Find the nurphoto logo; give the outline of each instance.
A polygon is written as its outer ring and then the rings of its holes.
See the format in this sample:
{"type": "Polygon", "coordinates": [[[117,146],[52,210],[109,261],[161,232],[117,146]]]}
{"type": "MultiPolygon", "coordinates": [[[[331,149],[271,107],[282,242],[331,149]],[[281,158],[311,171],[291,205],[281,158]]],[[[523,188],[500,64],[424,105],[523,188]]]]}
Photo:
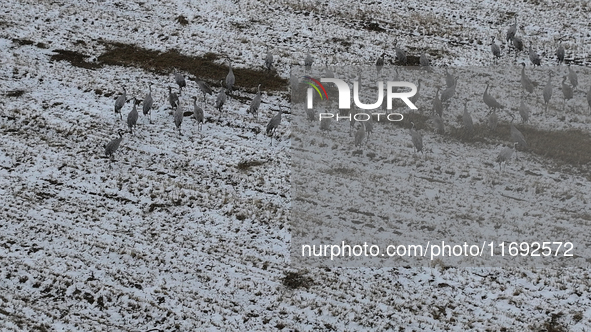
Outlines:
{"type": "MultiPolygon", "coordinates": [[[[345,81],[335,78],[320,78],[320,81],[308,76],[303,77],[309,81],[304,81],[310,86],[307,91],[307,109],[313,109],[313,95],[315,90],[322,100],[329,100],[326,90],[322,83],[334,83],[338,89],[338,109],[343,110],[351,109],[351,92],[350,87],[345,81]]],[[[386,110],[392,110],[393,99],[400,99],[412,110],[418,109],[409,98],[413,97],[417,92],[417,88],[415,84],[409,82],[397,81],[387,81],[386,86],[386,110]],[[411,89],[407,91],[400,92],[401,89],[411,89]]],[[[360,101],[359,94],[359,82],[353,81],[353,99],[356,106],[361,109],[366,110],[374,110],[382,107],[384,100],[384,84],[381,80],[377,82],[378,97],[376,102],[372,104],[365,104],[360,101]]],[[[352,116],[357,121],[368,121],[373,115],[377,115],[379,122],[382,115],[390,121],[402,121],[403,115],[399,113],[373,113],[370,115],[366,113],[359,113],[352,116]]],[[[351,113],[347,116],[341,116],[331,113],[320,113],[319,119],[335,117],[337,121],[341,118],[351,120],[351,113]]]]}

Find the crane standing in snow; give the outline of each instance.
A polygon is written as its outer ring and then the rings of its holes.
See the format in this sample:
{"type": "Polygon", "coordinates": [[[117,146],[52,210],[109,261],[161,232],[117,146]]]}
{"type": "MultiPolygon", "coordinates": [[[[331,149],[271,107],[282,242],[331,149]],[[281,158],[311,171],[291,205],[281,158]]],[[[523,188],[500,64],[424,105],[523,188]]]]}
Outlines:
{"type": "Polygon", "coordinates": [[[184,111],[182,107],[180,106],[179,101],[177,101],[176,108],[174,115],[174,123],[180,135],[182,136],[181,129],[181,125],[183,121],[184,113],[184,111]]]}
{"type": "Polygon", "coordinates": [[[145,97],[143,101],[142,109],[143,111],[143,115],[145,116],[149,114],[150,117],[149,118],[150,123],[152,123],[151,116],[151,111],[153,104],[153,99],[151,95],[152,94],[151,83],[149,86],[149,92],[145,97]]]}
{"type": "Polygon", "coordinates": [[[491,47],[491,51],[493,55],[493,60],[496,64],[497,59],[501,57],[501,52],[500,48],[495,42],[495,38],[496,37],[492,36],[491,47]]]}
{"type": "Polygon", "coordinates": [[[202,125],[204,122],[204,112],[202,108],[197,105],[196,100],[197,102],[197,98],[198,97],[194,96],[192,98],[194,101],[194,109],[193,116],[196,121],[197,121],[198,125],[198,131],[201,131],[202,129],[202,125]]]}
{"type": "Polygon", "coordinates": [[[124,105],[126,102],[126,90],[125,86],[121,86],[123,87],[123,93],[120,95],[118,97],[115,102],[114,111],[116,117],[117,112],[118,114],[119,112],[120,118],[121,120],[122,118],[121,110],[124,105]]]}
{"type": "Polygon", "coordinates": [[[113,156],[119,147],[121,142],[123,138],[124,131],[120,130],[118,131],[119,137],[110,141],[106,146],[105,144],[105,153],[106,157],[110,157],[112,161],[113,160],[113,156]]]}
{"type": "Polygon", "coordinates": [[[267,44],[267,49],[265,61],[265,66],[268,71],[271,71],[273,68],[273,60],[274,62],[273,55],[269,50],[269,46],[267,44]]]}
{"type": "Polygon", "coordinates": [[[552,96],[552,92],[553,88],[552,85],[551,80],[553,73],[551,72],[549,72],[549,77],[546,86],[545,86],[543,91],[543,95],[545,106],[544,115],[547,111],[549,102],[552,96]]]}
{"type": "Polygon", "coordinates": [[[277,128],[281,122],[281,116],[283,111],[279,110],[277,114],[270,120],[266,128],[266,133],[268,137],[270,133],[271,135],[271,146],[272,144],[272,140],[277,128]]]}
{"type": "Polygon", "coordinates": [[[417,153],[419,152],[423,153],[423,146],[422,135],[414,129],[414,122],[411,122],[412,126],[410,130],[410,131],[412,142],[415,148],[417,153]]]}
{"type": "Polygon", "coordinates": [[[226,90],[223,86],[221,81],[220,83],[222,86],[218,95],[216,99],[215,108],[218,109],[219,112],[222,112],[222,109],[227,99],[226,90]]]}
{"type": "Polygon", "coordinates": [[[174,110],[175,109],[177,104],[178,104],[179,98],[176,92],[172,92],[172,89],[169,85],[168,89],[169,91],[169,95],[168,99],[171,106],[171,110],[168,114],[172,114],[172,110],[174,110]]]}
{"type": "Polygon", "coordinates": [[[197,80],[196,82],[200,90],[202,91],[203,95],[203,101],[207,100],[206,99],[206,94],[212,95],[213,93],[213,92],[210,86],[205,82],[201,80],[197,80]]]}
{"type": "Polygon", "coordinates": [[[515,150],[515,148],[518,143],[516,141],[514,144],[513,142],[513,147],[505,147],[499,154],[496,159],[496,162],[499,163],[500,171],[502,171],[504,165],[506,168],[506,162],[510,160],[515,150]]]}
{"type": "Polygon", "coordinates": [[[186,88],[186,83],[185,79],[183,75],[177,72],[176,74],[175,72],[175,80],[177,84],[179,87],[179,95],[183,94],[182,93],[182,90],[185,86],[186,88]]]}
{"type": "Polygon", "coordinates": [[[231,61],[228,57],[229,69],[229,71],[226,77],[226,87],[228,91],[228,93],[232,93],[235,82],[235,76],[233,72],[231,61]]]}
{"type": "Polygon", "coordinates": [[[260,88],[261,84],[259,82],[257,89],[257,93],[253,99],[250,105],[248,112],[249,113],[253,114],[258,120],[258,110],[260,106],[261,102],[261,93],[260,88]]]}
{"type": "Polygon", "coordinates": [[[134,96],[133,101],[133,106],[132,110],[128,115],[127,120],[127,124],[130,131],[130,134],[133,134],[133,127],[135,127],[137,123],[138,118],[137,105],[137,100],[134,96]]]}

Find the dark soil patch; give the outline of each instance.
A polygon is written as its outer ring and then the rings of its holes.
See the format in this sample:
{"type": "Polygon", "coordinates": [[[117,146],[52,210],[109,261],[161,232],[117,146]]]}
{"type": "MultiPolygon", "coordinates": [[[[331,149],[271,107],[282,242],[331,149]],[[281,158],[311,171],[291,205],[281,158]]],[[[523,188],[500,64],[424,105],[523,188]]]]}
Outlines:
{"type": "Polygon", "coordinates": [[[265,164],[265,161],[255,160],[251,160],[247,161],[242,161],[238,163],[237,168],[241,170],[246,170],[252,167],[260,166],[261,165],[265,164]]]}
{"type": "MultiPolygon", "coordinates": [[[[102,65],[134,66],[160,74],[166,75],[172,72],[175,68],[182,72],[188,73],[215,86],[219,86],[221,80],[225,80],[228,70],[228,65],[214,62],[222,58],[214,53],[208,53],[201,57],[184,55],[177,50],[171,50],[164,52],[144,49],[133,45],[117,43],[107,43],[108,50],[97,59],[102,65]]],[[[260,82],[262,90],[287,91],[288,81],[279,77],[275,72],[242,68],[232,68],[236,79],[235,87],[244,89],[255,90],[260,82]]]]}
{"type": "Polygon", "coordinates": [[[34,43],[33,41],[25,39],[21,39],[15,38],[11,40],[13,41],[12,42],[16,43],[22,46],[31,45],[35,44],[34,43]]]}
{"type": "Polygon", "coordinates": [[[88,56],[75,51],[65,50],[55,50],[55,54],[51,56],[50,61],[66,61],[74,66],[87,69],[94,69],[101,67],[98,64],[90,63],[85,60],[88,56]]]}
{"type": "Polygon", "coordinates": [[[281,280],[283,285],[290,289],[307,288],[313,285],[313,279],[305,275],[307,273],[304,271],[297,272],[285,271],[284,276],[281,280]]]}
{"type": "Polygon", "coordinates": [[[18,97],[22,96],[25,92],[24,90],[13,90],[5,93],[5,96],[8,97],[18,97]]]}
{"type": "MultiPolygon", "coordinates": [[[[224,80],[229,70],[227,65],[215,62],[221,62],[222,58],[218,54],[208,53],[200,57],[184,55],[177,50],[162,52],[141,48],[134,45],[118,43],[104,43],[108,50],[97,58],[97,63],[90,63],[85,60],[90,56],[74,51],[66,50],[55,50],[55,54],[51,56],[51,61],[67,61],[74,66],[87,69],[95,69],[107,65],[138,67],[162,75],[168,75],[176,69],[182,72],[207,82],[213,86],[219,86],[220,81],[224,80]]],[[[260,82],[262,91],[287,91],[288,81],[280,77],[273,71],[256,70],[245,68],[232,68],[236,79],[234,89],[248,90],[250,92],[255,91],[260,82]]],[[[19,40],[19,43],[29,45],[24,41],[19,40]]]]}
{"type": "Polygon", "coordinates": [[[368,30],[370,31],[385,32],[386,30],[378,25],[380,24],[376,22],[367,22],[364,27],[368,30]]]}

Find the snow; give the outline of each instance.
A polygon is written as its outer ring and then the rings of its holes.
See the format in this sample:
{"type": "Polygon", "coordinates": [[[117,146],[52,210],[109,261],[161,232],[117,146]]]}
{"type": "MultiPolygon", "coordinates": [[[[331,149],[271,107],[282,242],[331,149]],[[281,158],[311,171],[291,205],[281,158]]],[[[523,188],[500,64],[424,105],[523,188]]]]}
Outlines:
{"type": "MultiPolygon", "coordinates": [[[[530,241],[530,228],[551,239],[563,234],[585,246],[579,253],[584,260],[588,248],[591,184],[588,174],[533,153],[520,152],[501,174],[493,161],[508,140],[471,144],[445,139],[421,127],[427,154],[415,156],[407,129],[377,126],[364,155],[353,157],[347,153],[354,150],[347,122],[333,123],[331,133],[320,137],[317,126],[294,126],[304,119],[293,109],[283,117],[272,146],[264,133],[267,122],[280,109],[290,105],[286,91],[264,91],[258,120],[245,112],[254,91],[236,92],[248,102],[230,97],[221,116],[212,106],[220,84],[204,106],[206,121],[200,133],[193,118],[184,118],[179,137],[168,111],[167,86],[174,86],[172,72],[165,76],[135,67],[105,66],[92,70],[75,67],[65,61],[49,61],[55,50],[65,49],[84,53],[91,64],[107,49],[103,41],[127,43],[158,51],[176,49],[188,56],[200,56],[209,52],[230,56],[234,68],[262,69],[267,45],[275,56],[279,76],[286,79],[309,51],[322,71],[326,62],[337,74],[345,65],[372,65],[382,52],[387,52],[385,72],[392,69],[394,38],[414,57],[427,50],[436,69],[433,80],[425,84],[419,104],[426,115],[444,64],[461,71],[491,72],[490,36],[494,35],[502,51],[497,77],[513,77],[519,84],[519,63],[526,62],[528,75],[544,86],[548,70],[556,71],[550,116],[540,116],[541,86],[529,101],[534,114],[528,126],[548,130],[578,129],[588,135],[590,119],[583,96],[591,83],[588,67],[591,60],[588,12],[590,2],[436,1],[429,2],[269,1],[72,1],[52,2],[5,0],[0,15],[0,209],[0,330],[92,331],[145,330],[209,331],[330,330],[344,331],[425,330],[539,330],[557,326],[577,332],[591,329],[591,304],[588,261],[567,267],[514,265],[499,267],[459,267],[440,259],[423,266],[387,266],[345,267],[341,264],[298,266],[290,250],[302,225],[292,225],[294,187],[311,185],[324,195],[340,197],[358,189],[347,177],[327,171],[333,168],[380,166],[377,175],[391,175],[387,167],[394,167],[392,193],[403,203],[386,209],[377,204],[370,209],[377,215],[389,214],[392,220],[362,231],[367,234],[402,221],[400,230],[412,230],[411,222],[427,226],[473,222],[500,235],[521,233],[530,241]],[[140,114],[135,135],[126,134],[113,162],[104,156],[104,145],[128,127],[113,114],[114,101],[124,83],[130,97],[144,98],[149,82],[153,82],[153,125],[140,114]],[[569,105],[579,111],[561,119],[560,80],[567,68],[556,67],[553,52],[560,36],[567,53],[567,60],[578,65],[579,91],[569,105]],[[513,13],[518,13],[518,33],[541,54],[543,69],[532,70],[526,51],[519,55],[507,54],[504,32],[513,21],[513,13]],[[283,280],[293,270],[311,279],[308,287],[289,288],[283,280]],[[300,184],[300,166],[325,175],[300,184]],[[370,161],[367,151],[388,158],[370,161]],[[260,165],[240,168],[241,162],[258,161],[260,165]],[[370,31],[367,24],[376,22],[383,31],[370,31]],[[181,14],[190,22],[186,26],[175,21],[181,14]]],[[[480,104],[485,79],[473,84],[460,80],[476,123],[483,123],[487,109],[480,104]]],[[[203,96],[192,79],[180,99],[187,111],[193,110],[189,96],[203,96]]],[[[460,127],[461,101],[456,99],[445,128],[460,127]]],[[[347,234],[349,225],[338,224],[333,236],[347,234]]],[[[516,110],[519,93],[505,99],[516,110]]],[[[498,84],[490,92],[497,97],[504,91],[498,84]]],[[[124,118],[132,108],[128,101],[123,108],[124,118]]],[[[326,218],[326,225],[339,221],[326,218]]]]}

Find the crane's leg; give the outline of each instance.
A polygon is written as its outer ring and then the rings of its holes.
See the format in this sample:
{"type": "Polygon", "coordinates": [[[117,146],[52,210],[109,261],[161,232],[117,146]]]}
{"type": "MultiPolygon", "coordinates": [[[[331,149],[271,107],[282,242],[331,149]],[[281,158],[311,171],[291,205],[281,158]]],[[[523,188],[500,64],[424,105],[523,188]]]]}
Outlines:
{"type": "Polygon", "coordinates": [[[545,107],[544,114],[545,115],[547,111],[548,103],[545,103],[545,107]]]}

